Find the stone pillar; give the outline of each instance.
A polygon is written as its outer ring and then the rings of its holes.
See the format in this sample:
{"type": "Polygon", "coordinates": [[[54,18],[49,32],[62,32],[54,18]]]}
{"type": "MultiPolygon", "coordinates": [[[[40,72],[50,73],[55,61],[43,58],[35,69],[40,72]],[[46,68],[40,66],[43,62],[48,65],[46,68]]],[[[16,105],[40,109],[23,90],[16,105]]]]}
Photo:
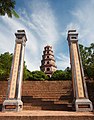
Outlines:
{"type": "Polygon", "coordinates": [[[11,69],[10,78],[8,82],[8,88],[6,100],[3,102],[3,106],[2,110],[5,111],[21,111],[23,107],[23,104],[21,100],[21,90],[23,75],[24,58],[24,52],[25,44],[27,40],[26,35],[24,30],[18,30],[16,34],[15,32],[16,40],[14,53],[13,62],[12,60],[12,65],[11,69]]]}
{"type": "Polygon", "coordinates": [[[73,85],[74,97],[75,107],[76,111],[92,111],[93,109],[92,103],[91,102],[88,98],[86,83],[84,77],[84,73],[81,59],[79,50],[78,41],[78,32],[77,34],[76,30],[70,30],[68,31],[68,35],[67,39],[69,44],[70,56],[71,65],[72,71],[72,79],[73,85]]]}

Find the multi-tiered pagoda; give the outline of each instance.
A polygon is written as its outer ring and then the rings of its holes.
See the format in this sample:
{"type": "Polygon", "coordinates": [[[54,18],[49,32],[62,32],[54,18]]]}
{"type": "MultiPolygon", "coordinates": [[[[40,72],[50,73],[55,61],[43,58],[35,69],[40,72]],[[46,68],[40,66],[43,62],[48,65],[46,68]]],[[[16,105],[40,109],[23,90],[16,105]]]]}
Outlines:
{"type": "Polygon", "coordinates": [[[46,45],[48,46],[44,47],[44,49],[41,62],[40,70],[44,72],[47,76],[51,77],[53,73],[57,70],[57,68],[55,64],[54,54],[53,53],[52,46],[46,45]]]}

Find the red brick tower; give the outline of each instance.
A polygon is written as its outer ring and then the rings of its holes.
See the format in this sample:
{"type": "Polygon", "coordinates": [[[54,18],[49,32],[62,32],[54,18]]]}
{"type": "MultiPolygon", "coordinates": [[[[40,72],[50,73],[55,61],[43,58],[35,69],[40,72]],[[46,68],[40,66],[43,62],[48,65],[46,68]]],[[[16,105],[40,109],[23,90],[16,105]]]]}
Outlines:
{"type": "Polygon", "coordinates": [[[44,73],[50,77],[52,76],[53,72],[54,72],[58,69],[57,68],[55,64],[55,62],[54,55],[52,50],[52,46],[46,45],[48,46],[44,47],[44,49],[41,62],[40,70],[44,72],[44,73]]]}

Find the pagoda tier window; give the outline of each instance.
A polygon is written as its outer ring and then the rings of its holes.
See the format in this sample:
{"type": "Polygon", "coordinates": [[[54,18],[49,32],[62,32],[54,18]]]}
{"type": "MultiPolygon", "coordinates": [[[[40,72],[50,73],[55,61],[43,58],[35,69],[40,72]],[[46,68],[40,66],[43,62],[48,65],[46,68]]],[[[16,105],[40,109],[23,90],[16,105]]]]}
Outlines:
{"type": "Polygon", "coordinates": [[[47,61],[47,64],[49,64],[49,61],[47,61]]]}
{"type": "Polygon", "coordinates": [[[50,71],[50,68],[47,68],[47,71],[50,71]]]}

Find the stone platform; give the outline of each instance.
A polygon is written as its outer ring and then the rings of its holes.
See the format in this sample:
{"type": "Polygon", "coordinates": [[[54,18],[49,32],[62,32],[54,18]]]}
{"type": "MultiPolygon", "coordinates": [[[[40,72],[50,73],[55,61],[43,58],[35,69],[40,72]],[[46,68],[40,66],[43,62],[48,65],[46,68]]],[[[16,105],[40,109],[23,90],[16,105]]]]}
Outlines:
{"type": "Polygon", "coordinates": [[[28,111],[14,112],[4,112],[6,113],[0,112],[0,120],[94,120],[94,113],[92,112],[74,112],[60,111],[48,111],[38,110],[30,111],[26,110],[28,111]]]}

